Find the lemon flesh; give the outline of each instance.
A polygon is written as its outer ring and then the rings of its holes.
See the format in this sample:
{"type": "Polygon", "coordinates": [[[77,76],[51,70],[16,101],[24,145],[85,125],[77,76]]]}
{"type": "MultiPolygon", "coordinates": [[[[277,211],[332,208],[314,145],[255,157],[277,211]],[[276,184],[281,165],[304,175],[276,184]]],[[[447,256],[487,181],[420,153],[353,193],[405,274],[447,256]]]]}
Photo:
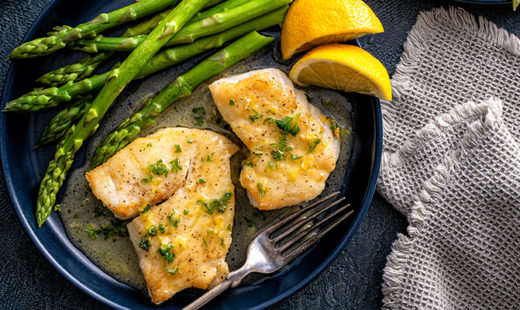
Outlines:
{"type": "Polygon", "coordinates": [[[387,72],[384,66],[374,57],[364,50],[358,47],[350,45],[334,44],[320,46],[312,50],[302,57],[293,67],[290,73],[290,78],[295,83],[303,86],[312,85],[320,87],[340,90],[348,92],[353,92],[378,96],[380,99],[392,100],[391,85],[390,80],[387,72]]]}

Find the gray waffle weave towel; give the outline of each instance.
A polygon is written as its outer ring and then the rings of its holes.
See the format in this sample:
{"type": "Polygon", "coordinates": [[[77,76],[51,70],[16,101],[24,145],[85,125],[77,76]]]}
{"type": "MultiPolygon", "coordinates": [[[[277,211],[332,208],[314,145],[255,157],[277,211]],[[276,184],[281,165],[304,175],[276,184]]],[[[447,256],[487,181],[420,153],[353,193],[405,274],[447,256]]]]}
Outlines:
{"type": "Polygon", "coordinates": [[[383,298],[384,308],[393,309],[520,309],[520,40],[481,17],[477,19],[462,9],[434,9],[420,15],[404,46],[404,53],[393,77],[394,101],[383,104],[384,132],[384,151],[378,191],[401,212],[407,216],[409,224],[406,234],[399,235],[393,247],[384,271],[383,298]]]}

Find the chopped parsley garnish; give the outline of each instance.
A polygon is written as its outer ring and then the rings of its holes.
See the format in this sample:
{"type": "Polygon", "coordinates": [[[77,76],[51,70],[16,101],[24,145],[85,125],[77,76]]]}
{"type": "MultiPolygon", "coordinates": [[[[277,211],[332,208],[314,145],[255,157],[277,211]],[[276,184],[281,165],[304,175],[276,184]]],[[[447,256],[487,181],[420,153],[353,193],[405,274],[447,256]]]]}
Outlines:
{"type": "Polygon", "coordinates": [[[231,226],[232,225],[228,224],[227,229],[227,231],[231,231],[231,226]]]}
{"type": "Polygon", "coordinates": [[[266,191],[263,187],[263,184],[261,183],[257,183],[257,187],[259,194],[259,198],[261,199],[264,195],[265,197],[266,191]]]}
{"type": "Polygon", "coordinates": [[[208,245],[207,241],[203,238],[203,243],[205,247],[208,247],[208,245]]]}
{"type": "Polygon", "coordinates": [[[297,156],[293,154],[291,154],[291,160],[296,160],[302,158],[302,156],[297,156]]]}
{"type": "Polygon", "coordinates": [[[176,144],[174,145],[175,149],[175,153],[181,153],[182,151],[181,146],[178,144],[176,144]]]}
{"type": "Polygon", "coordinates": [[[252,220],[247,218],[248,217],[244,217],[244,221],[245,220],[247,225],[249,228],[253,227],[254,224],[252,220]]]}
{"type": "Polygon", "coordinates": [[[150,210],[152,206],[150,206],[152,205],[148,203],[143,209],[141,212],[141,213],[145,213],[150,210]]]}
{"type": "Polygon", "coordinates": [[[201,200],[197,200],[196,203],[206,208],[206,212],[210,214],[213,214],[213,210],[209,207],[208,203],[205,202],[201,200]]]}
{"type": "Polygon", "coordinates": [[[293,148],[287,146],[287,137],[286,135],[282,135],[279,139],[279,149],[283,152],[287,152],[293,150],[293,148]]]}
{"type": "Polygon", "coordinates": [[[329,124],[329,126],[332,131],[333,131],[338,128],[339,128],[338,123],[337,125],[336,121],[331,117],[328,118],[329,124]]]}
{"type": "Polygon", "coordinates": [[[205,109],[202,107],[196,107],[192,109],[192,115],[195,121],[195,125],[199,127],[204,123],[204,117],[206,113],[205,109]]]}
{"type": "Polygon", "coordinates": [[[321,99],[322,104],[329,109],[333,109],[335,107],[332,104],[332,103],[331,99],[327,99],[323,98],[324,99],[321,99]]]}
{"type": "Polygon", "coordinates": [[[241,164],[243,165],[241,166],[245,166],[252,167],[254,166],[253,163],[245,160],[243,160],[241,164]]]}
{"type": "Polygon", "coordinates": [[[144,183],[148,183],[153,181],[153,179],[154,175],[158,176],[162,176],[163,174],[166,178],[168,176],[168,172],[169,172],[168,168],[164,162],[160,159],[155,163],[150,165],[144,169],[147,173],[148,177],[142,180],[144,183]]]}
{"type": "Polygon", "coordinates": [[[161,223],[160,225],[159,223],[158,229],[161,234],[164,234],[166,230],[166,227],[161,223]]]}
{"type": "Polygon", "coordinates": [[[257,156],[263,155],[263,152],[259,151],[253,151],[254,156],[255,155],[259,155],[257,156]]]}
{"type": "Polygon", "coordinates": [[[178,267],[174,270],[169,270],[167,266],[167,264],[171,264],[173,261],[175,257],[175,253],[170,250],[174,249],[172,244],[167,244],[169,245],[161,245],[157,252],[163,257],[164,265],[164,266],[166,270],[171,275],[175,275],[178,271],[178,267]]]}
{"type": "Polygon", "coordinates": [[[234,100],[232,98],[229,102],[230,107],[231,106],[234,106],[235,104],[234,100]]]}
{"type": "Polygon", "coordinates": [[[170,275],[173,275],[177,273],[179,269],[178,265],[175,270],[171,271],[173,270],[169,270],[165,265],[165,268],[170,275]]]}
{"type": "Polygon", "coordinates": [[[115,219],[112,219],[110,223],[106,225],[99,229],[97,229],[93,226],[87,223],[87,229],[84,231],[88,232],[90,239],[96,239],[99,234],[103,234],[105,239],[118,237],[124,237],[128,236],[128,232],[126,226],[126,222],[115,219]]]}
{"type": "Polygon", "coordinates": [[[272,144],[270,145],[276,148],[271,151],[272,158],[276,161],[286,160],[285,159],[285,153],[283,152],[288,152],[294,149],[293,148],[288,146],[287,145],[287,134],[285,133],[280,136],[278,144],[272,144]]]}
{"type": "Polygon", "coordinates": [[[204,184],[208,182],[204,179],[200,178],[199,181],[200,184],[204,184]]]}
{"type": "Polygon", "coordinates": [[[221,241],[220,246],[225,249],[226,245],[225,247],[224,239],[222,238],[220,238],[221,241]]]}
{"type": "Polygon", "coordinates": [[[149,251],[149,249],[151,246],[151,244],[149,240],[143,237],[138,245],[138,246],[146,251],[149,251]]]}
{"type": "Polygon", "coordinates": [[[307,152],[307,154],[308,154],[314,151],[314,150],[321,141],[321,139],[319,138],[317,138],[310,144],[309,149],[307,152]]]}
{"type": "Polygon", "coordinates": [[[176,159],[175,159],[171,161],[170,160],[171,167],[171,171],[173,172],[177,172],[182,170],[182,166],[179,163],[179,161],[177,157],[176,159]]]}
{"type": "Polygon", "coordinates": [[[180,222],[180,218],[176,217],[176,218],[173,217],[173,213],[172,215],[167,216],[168,220],[173,227],[178,228],[178,223],[180,222]]]}
{"type": "Polygon", "coordinates": [[[274,121],[275,120],[271,117],[267,117],[269,118],[265,118],[263,122],[264,122],[264,124],[270,121],[274,121]]]}
{"type": "Polygon", "coordinates": [[[253,123],[258,119],[262,118],[263,116],[263,115],[259,113],[255,110],[253,108],[253,113],[255,114],[249,115],[250,122],[251,121],[253,123]]]}
{"type": "Polygon", "coordinates": [[[268,167],[272,169],[274,169],[276,166],[276,164],[271,161],[268,162],[268,167]]]}
{"type": "Polygon", "coordinates": [[[104,218],[106,215],[106,213],[102,210],[101,210],[100,206],[96,206],[96,207],[94,211],[94,216],[97,217],[103,216],[104,218]]]}
{"type": "Polygon", "coordinates": [[[183,212],[184,215],[186,215],[191,211],[189,210],[188,210],[184,209],[183,212]]]}
{"type": "Polygon", "coordinates": [[[60,204],[56,204],[54,207],[54,211],[57,212],[61,212],[61,205],[60,204]]]}
{"type": "Polygon", "coordinates": [[[280,161],[285,159],[285,154],[281,151],[278,149],[274,150],[273,149],[271,153],[273,158],[276,161],[280,161]]]}
{"type": "Polygon", "coordinates": [[[211,158],[210,155],[207,155],[206,159],[205,157],[202,157],[201,160],[203,162],[207,161],[205,162],[211,162],[211,158]]]}
{"type": "Polygon", "coordinates": [[[191,138],[187,141],[187,143],[192,144],[193,142],[191,138]]]}
{"type": "Polygon", "coordinates": [[[146,231],[144,237],[152,236],[152,237],[157,235],[157,227],[154,225],[153,225],[148,229],[146,231]]]}
{"type": "Polygon", "coordinates": [[[172,243],[167,245],[160,245],[162,246],[158,249],[158,253],[163,257],[164,261],[168,263],[172,263],[175,257],[175,252],[174,254],[171,250],[173,247],[172,243]]]}
{"type": "Polygon", "coordinates": [[[215,209],[216,208],[219,213],[223,213],[226,209],[230,201],[232,195],[231,192],[226,192],[221,199],[213,199],[208,205],[208,203],[201,200],[197,200],[196,203],[206,208],[205,212],[209,214],[213,214],[215,209]]]}
{"type": "Polygon", "coordinates": [[[145,146],[148,147],[152,147],[152,143],[149,143],[145,146]]]}
{"type": "Polygon", "coordinates": [[[298,114],[294,117],[288,117],[288,116],[281,120],[276,120],[277,125],[284,133],[288,133],[294,136],[295,136],[300,132],[300,128],[297,122],[299,117],[300,117],[300,114],[298,114]]]}
{"type": "Polygon", "coordinates": [[[93,226],[87,223],[86,227],[88,228],[84,231],[88,232],[90,238],[94,240],[95,239],[97,238],[98,234],[98,230],[93,226]]]}

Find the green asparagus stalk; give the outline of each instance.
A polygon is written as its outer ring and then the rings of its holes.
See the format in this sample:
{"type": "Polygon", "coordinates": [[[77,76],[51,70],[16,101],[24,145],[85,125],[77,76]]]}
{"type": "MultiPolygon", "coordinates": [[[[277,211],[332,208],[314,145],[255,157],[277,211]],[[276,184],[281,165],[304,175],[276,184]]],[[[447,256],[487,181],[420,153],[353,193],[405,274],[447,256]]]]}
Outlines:
{"type": "Polygon", "coordinates": [[[167,44],[172,45],[190,43],[199,38],[218,33],[247,21],[251,19],[262,15],[279,8],[292,2],[292,0],[252,0],[243,4],[233,8],[228,11],[214,14],[194,23],[191,23],[179,31],[167,44]]]}
{"type": "MultiPolygon", "coordinates": [[[[212,9],[202,15],[202,19],[193,21],[188,24],[165,45],[169,46],[190,43],[199,38],[218,33],[283,6],[291,2],[293,0],[253,0],[245,2],[244,0],[234,1],[229,4],[227,1],[220,5],[228,4],[224,11],[217,11],[212,9]]],[[[77,42],[71,47],[89,53],[95,53],[101,51],[131,51],[145,39],[145,36],[136,36],[131,38],[109,37],[99,36],[93,39],[81,40],[77,42]]]]}
{"type": "Polygon", "coordinates": [[[138,24],[133,27],[127,28],[123,34],[122,37],[130,37],[139,35],[143,34],[147,34],[153,30],[159,23],[162,20],[173,10],[173,8],[161,12],[156,14],[150,18],[138,24]]]}
{"type": "Polygon", "coordinates": [[[255,31],[253,31],[208,58],[186,73],[178,77],[164,90],[152,99],[139,111],[133,116],[122,122],[104,141],[100,147],[96,150],[90,166],[95,167],[103,163],[125,146],[142,130],[154,123],[156,117],[163,112],[177,100],[183,97],[189,96],[194,89],[205,81],[239,61],[247,57],[262,47],[273,41],[274,38],[262,36],[255,31]]]}
{"type": "MultiPolygon", "coordinates": [[[[155,15],[151,18],[147,20],[142,22],[135,26],[127,29],[121,37],[130,37],[139,35],[143,34],[147,34],[157,26],[159,22],[167,16],[173,9],[169,9],[159,13],[155,15]]],[[[224,0],[213,0],[208,3],[205,7],[210,7],[219,3],[224,0]]],[[[199,19],[200,11],[193,19],[199,19]]],[[[205,11],[206,12],[214,9],[215,7],[205,11]]],[[[237,0],[240,1],[250,1],[248,0],[237,0]]],[[[236,0],[227,0],[230,1],[238,1],[236,0]]]]}
{"type": "Polygon", "coordinates": [[[105,80],[105,85],[96,97],[88,111],[76,125],[72,127],[65,139],[58,146],[54,158],[49,164],[44,177],[41,182],[37,202],[36,216],[39,227],[43,225],[56,202],[56,196],[74,160],[75,154],[81,147],[86,139],[96,131],[102,118],[116,98],[145,65],[149,59],[210,0],[183,0],[149,35],[147,39],[134,50],[119,67],[111,71],[110,76],[105,80]]]}
{"type": "Polygon", "coordinates": [[[35,39],[25,43],[14,49],[8,59],[30,58],[47,55],[65,47],[67,43],[84,38],[94,37],[98,34],[103,31],[154,13],[164,10],[169,7],[178,3],[178,0],[143,0],[114,11],[107,13],[103,13],[94,19],[88,22],[79,25],[74,28],[68,27],[58,27],[53,35],[46,37],[35,39]]]}
{"type": "Polygon", "coordinates": [[[197,13],[197,15],[191,20],[194,21],[199,21],[204,19],[214,14],[228,11],[247,2],[252,1],[250,0],[228,0],[215,6],[207,10],[197,13]]]}
{"type": "Polygon", "coordinates": [[[216,48],[220,47],[227,42],[242,36],[252,31],[257,31],[277,25],[281,25],[289,6],[286,5],[274,11],[225,31],[212,36],[199,39],[190,44],[177,46],[163,50],[154,56],[138,74],[134,79],[142,79],[150,75],[174,65],[212,48],[216,48]]]}
{"type": "Polygon", "coordinates": [[[47,73],[38,78],[36,81],[42,84],[58,87],[63,85],[70,81],[75,82],[73,81],[81,80],[87,77],[91,76],[95,69],[108,58],[111,53],[102,53],[95,55],[90,55],[85,57],[76,63],[65,66],[47,73]]]}
{"type": "Polygon", "coordinates": [[[69,82],[65,85],[61,87],[52,87],[44,89],[36,89],[18,98],[11,101],[4,107],[3,112],[31,112],[54,107],[63,102],[69,101],[73,98],[91,91],[102,87],[106,80],[113,71],[110,71],[103,74],[92,76],[94,77],[87,78],[75,83],[69,82]]]}
{"type": "MultiPolygon", "coordinates": [[[[138,80],[151,74],[176,64],[186,59],[209,49],[221,46],[225,42],[231,40],[251,31],[264,29],[281,23],[284,15],[287,9],[287,5],[270,13],[238,26],[219,34],[200,39],[190,44],[182,45],[166,49],[155,55],[145,66],[137,76],[138,80]]],[[[3,112],[19,112],[36,111],[52,107],[93,90],[100,89],[111,72],[109,72],[88,78],[76,83],[71,83],[59,88],[51,88],[35,90],[8,103],[4,108],[3,112]]]]}
{"type": "MultiPolygon", "coordinates": [[[[91,76],[96,67],[111,57],[112,53],[105,52],[107,53],[100,53],[94,56],[90,55],[83,58],[79,62],[62,67],[47,73],[40,77],[36,81],[42,84],[58,87],[64,85],[68,82],[78,81],[91,76]]],[[[157,26],[159,22],[167,16],[173,9],[170,9],[157,14],[151,18],[142,22],[135,26],[128,28],[122,36],[123,37],[130,37],[149,33],[157,26]]],[[[178,3],[181,0],[177,0],[178,3]]]]}
{"type": "Polygon", "coordinates": [[[93,97],[92,95],[88,95],[78,100],[77,100],[56,114],[45,128],[39,140],[37,147],[51,143],[62,139],[69,130],[73,123],[79,120],[88,110],[92,103],[93,97]]]}
{"type": "MultiPolygon", "coordinates": [[[[96,36],[94,39],[86,40],[80,40],[72,45],[73,48],[89,53],[98,53],[98,51],[109,51],[118,52],[131,51],[146,38],[146,31],[156,26],[171,10],[167,10],[160,13],[148,20],[134,27],[130,28],[120,37],[105,37],[101,35],[96,36]],[[81,47],[75,47],[79,45],[81,47]]],[[[226,11],[250,0],[229,0],[206,11],[195,16],[191,21],[198,21],[214,14],[226,11]]]]}
{"type": "MultiPolygon", "coordinates": [[[[147,63],[145,67],[134,79],[138,79],[143,78],[165,68],[172,66],[174,64],[189,58],[210,48],[217,48],[221,46],[226,42],[244,35],[252,31],[259,30],[276,25],[280,25],[287,10],[287,5],[270,13],[216,35],[200,39],[191,44],[187,45],[174,47],[163,51],[157,54],[147,63]]],[[[50,122],[44,130],[39,142],[39,145],[47,144],[58,140],[63,137],[70,127],[75,121],[83,116],[90,107],[91,101],[87,100],[81,100],[74,103],[58,113],[50,122]]]]}

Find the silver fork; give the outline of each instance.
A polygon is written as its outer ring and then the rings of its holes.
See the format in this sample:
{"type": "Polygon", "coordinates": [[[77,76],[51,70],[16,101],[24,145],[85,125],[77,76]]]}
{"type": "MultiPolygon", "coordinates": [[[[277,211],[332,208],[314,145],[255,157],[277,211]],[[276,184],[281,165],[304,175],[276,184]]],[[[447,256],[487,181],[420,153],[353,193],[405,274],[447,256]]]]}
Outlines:
{"type": "Polygon", "coordinates": [[[332,212],[311,225],[305,226],[305,224],[323,214],[332,208],[344,202],[346,198],[342,197],[332,202],[327,206],[316,212],[306,217],[305,213],[323,203],[332,201],[340,192],[336,192],[319,200],[266,228],[250,243],[245,264],[239,269],[228,274],[224,281],[188,305],[182,310],[193,310],[198,309],[227,289],[231,287],[235,287],[249,274],[254,272],[258,273],[267,274],[273,273],[279,270],[314,245],[318,240],[353,213],[353,210],[341,215],[351,204],[344,204],[332,212]],[[324,228],[320,229],[321,225],[334,218],[337,218],[324,228]],[[301,216],[304,218],[296,219],[301,216]]]}

